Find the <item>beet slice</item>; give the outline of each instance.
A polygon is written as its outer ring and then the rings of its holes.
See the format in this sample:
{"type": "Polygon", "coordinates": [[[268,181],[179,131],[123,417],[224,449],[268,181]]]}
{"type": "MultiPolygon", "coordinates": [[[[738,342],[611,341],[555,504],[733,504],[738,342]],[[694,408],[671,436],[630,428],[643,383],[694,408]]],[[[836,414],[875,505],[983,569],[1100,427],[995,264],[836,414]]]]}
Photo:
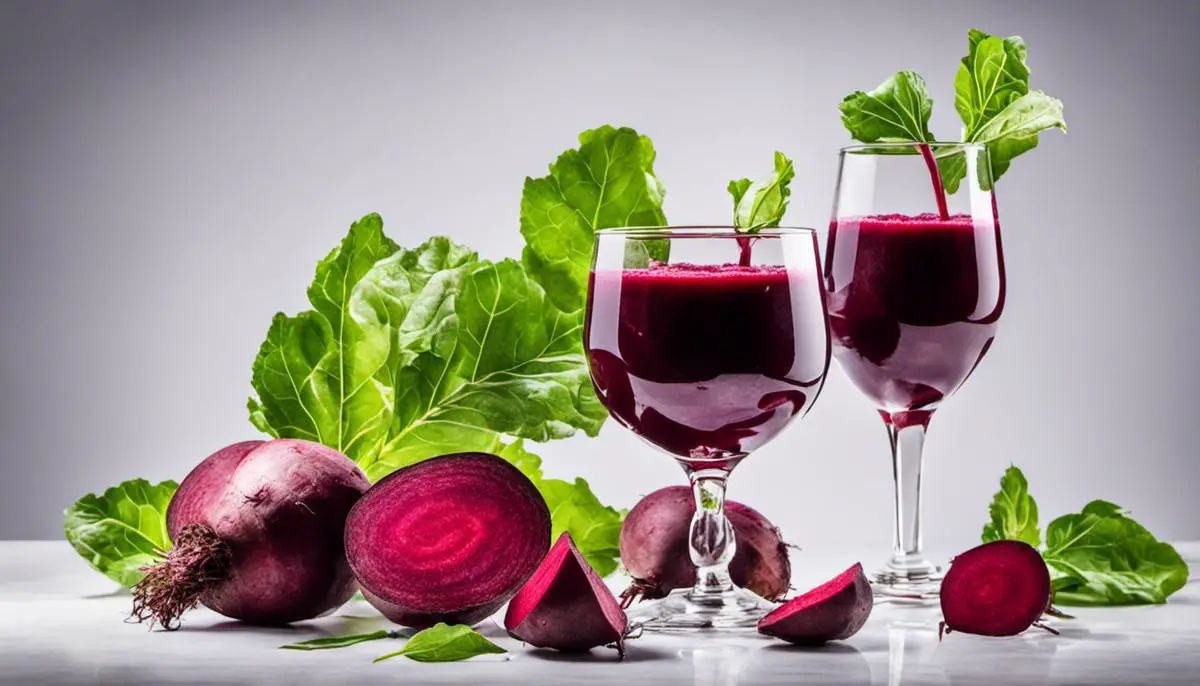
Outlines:
{"type": "Polygon", "coordinates": [[[349,562],[367,600],[393,622],[415,628],[426,628],[438,623],[473,624],[491,615],[526,582],[548,550],[551,530],[550,514],[545,501],[527,477],[507,461],[486,453],[460,453],[430,459],[397,471],[378,482],[351,511],[346,524],[346,546],[349,562]]]}
{"type": "Polygon", "coordinates": [[[582,652],[598,646],[615,644],[620,656],[624,656],[624,639],[628,621],[616,598],[579,551],[568,533],[564,532],[528,582],[510,601],[505,619],[505,627],[513,637],[537,647],[554,649],[566,652],[582,652]]]}
{"type": "Polygon", "coordinates": [[[860,563],[856,563],[833,579],[783,604],[764,617],[758,624],[758,632],[800,645],[820,645],[832,640],[846,639],[858,632],[865,623],[873,608],[873,593],[860,563]]]}
{"type": "MultiPolygon", "coordinates": [[[[689,532],[695,505],[692,489],[684,486],[672,486],[657,490],[641,499],[630,512],[622,526],[619,541],[620,558],[635,582],[621,594],[626,607],[639,599],[653,600],[664,597],[673,589],[693,587],[696,571],[689,554],[689,532]]],[[[787,546],[779,530],[759,512],[738,502],[726,500],[725,513],[735,531],[736,551],[728,567],[733,583],[771,601],[780,600],[789,590],[791,570],[787,546]]]]}
{"type": "Polygon", "coordinates": [[[276,625],[312,618],[336,609],[351,597],[356,586],[345,555],[343,534],[347,515],[371,484],[360,468],[346,456],[323,445],[301,440],[281,440],[237,442],[207,457],[185,478],[171,500],[166,515],[167,530],[174,544],[164,561],[150,568],[134,590],[133,618],[174,630],[183,614],[199,602],[222,615],[255,624],[276,625]]]}
{"type": "Polygon", "coordinates": [[[1009,540],[998,540],[983,544],[957,556],[953,561],[941,585],[940,602],[944,620],[944,627],[954,631],[989,636],[1009,636],[1018,634],[1033,626],[1050,605],[1051,583],[1048,569],[1040,553],[1025,542],[1009,540]]]}

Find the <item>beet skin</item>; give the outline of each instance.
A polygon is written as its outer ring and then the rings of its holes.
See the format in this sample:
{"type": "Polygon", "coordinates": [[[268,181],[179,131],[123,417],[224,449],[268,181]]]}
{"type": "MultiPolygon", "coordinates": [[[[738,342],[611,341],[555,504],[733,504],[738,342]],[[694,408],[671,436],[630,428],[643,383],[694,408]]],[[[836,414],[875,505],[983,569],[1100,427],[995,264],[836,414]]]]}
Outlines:
{"type": "Polygon", "coordinates": [[[394,472],[377,483],[352,510],[346,523],[346,546],[349,562],[367,600],[394,623],[424,629],[437,623],[474,624],[493,614],[527,581],[549,549],[551,527],[550,514],[543,498],[526,476],[504,459],[485,453],[463,453],[429,459],[394,472]]]}
{"type": "Polygon", "coordinates": [[[531,578],[510,602],[505,619],[505,627],[513,637],[537,647],[555,649],[567,652],[582,652],[598,646],[614,644],[622,657],[624,653],[623,641],[627,626],[627,618],[613,594],[575,546],[569,534],[564,532],[531,578]]]}
{"type": "Polygon", "coordinates": [[[343,532],[348,512],[370,485],[364,473],[349,458],[326,446],[302,440],[245,441],[224,448],[204,460],[182,481],[169,506],[166,517],[168,532],[174,544],[165,562],[150,569],[135,589],[135,617],[175,629],[180,615],[198,602],[223,615],[255,624],[276,625],[312,618],[336,609],[353,595],[355,584],[344,551],[343,532]]]}
{"type": "Polygon", "coordinates": [[[800,645],[820,645],[832,640],[846,639],[858,632],[865,623],[873,607],[872,590],[860,564],[857,563],[833,579],[810,591],[783,604],[764,617],[758,624],[758,632],[800,645]]]}
{"type": "MultiPolygon", "coordinates": [[[[621,595],[627,604],[639,598],[650,599],[662,598],[675,589],[692,587],[695,581],[695,569],[690,557],[688,541],[689,529],[695,509],[692,490],[683,486],[672,486],[655,491],[641,499],[630,512],[622,527],[619,543],[621,561],[634,580],[634,584],[621,595]]],[[[734,528],[737,548],[728,569],[734,584],[769,600],[778,600],[788,593],[791,577],[791,570],[787,547],[778,529],[759,512],[740,503],[726,500],[724,512],[734,528]]]]}

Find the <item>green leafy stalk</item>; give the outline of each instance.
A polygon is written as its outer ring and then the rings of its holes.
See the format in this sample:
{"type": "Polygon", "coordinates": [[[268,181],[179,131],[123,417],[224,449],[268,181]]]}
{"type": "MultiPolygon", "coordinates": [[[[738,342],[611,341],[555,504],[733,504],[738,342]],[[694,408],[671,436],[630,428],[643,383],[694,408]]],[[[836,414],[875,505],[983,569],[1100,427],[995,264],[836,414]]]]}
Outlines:
{"type": "Polygon", "coordinates": [[[734,227],[745,233],[754,233],[764,228],[779,226],[788,207],[788,199],[791,193],[789,186],[795,175],[793,162],[781,152],[775,152],[773,173],[753,183],[749,178],[729,181],[728,190],[733,197],[734,211],[734,227]]]}
{"type": "Polygon", "coordinates": [[[133,587],[144,575],[140,568],[159,562],[171,546],[165,519],[166,509],[177,487],[175,482],[167,481],[154,485],[143,479],[134,479],[108,489],[102,495],[86,494],[64,512],[64,527],[66,538],[77,552],[89,565],[125,588],[133,587]]]}
{"type": "Polygon", "coordinates": [[[579,339],[580,319],[555,309],[517,261],[481,262],[473,252],[443,237],[431,239],[414,250],[398,249],[383,235],[380,217],[371,214],[355,224],[341,246],[320,263],[309,296],[315,308],[293,317],[277,315],[254,364],[252,383],[257,394],[248,402],[255,425],[274,436],[316,440],[349,455],[375,480],[394,470],[435,455],[491,447],[501,433],[540,441],[567,437],[581,429],[594,436],[606,415],[591,387],[579,339]]]}
{"type": "MultiPolygon", "coordinates": [[[[984,144],[987,148],[991,164],[981,166],[977,171],[979,187],[986,190],[1006,172],[1014,158],[1037,146],[1039,133],[1051,128],[1067,131],[1060,101],[1040,91],[1030,90],[1026,45],[1019,36],[1003,38],[990,35],[977,29],[970,29],[968,36],[968,53],[962,59],[954,80],[956,109],[963,121],[962,142],[984,144]]],[[[846,97],[840,105],[843,123],[854,139],[863,142],[905,142],[928,143],[935,140],[927,127],[933,103],[926,92],[924,80],[914,72],[904,71],[895,74],[870,93],[857,91],[846,97]]],[[[968,171],[965,151],[946,148],[938,151],[937,168],[946,193],[954,194],[968,171]]]]}
{"type": "Polygon", "coordinates": [[[489,640],[468,626],[439,623],[418,633],[408,640],[400,650],[385,654],[375,659],[376,663],[398,656],[421,662],[443,662],[460,661],[487,654],[503,654],[508,651],[489,640]]]}
{"type": "MultiPolygon", "coordinates": [[[[1094,500],[1079,513],[1064,515],[1052,521],[1046,528],[1046,544],[1042,554],[1051,571],[1055,603],[1063,605],[1100,605],[1161,604],[1188,581],[1189,568],[1172,546],[1158,540],[1119,506],[1103,500],[1094,500]]],[[[1026,479],[1017,467],[1009,467],[1001,481],[1001,491],[997,493],[989,509],[991,520],[983,529],[983,542],[1001,539],[1021,540],[1035,546],[1039,543],[1036,504],[1028,492],[1026,479]]]]}
{"type": "MultiPolygon", "coordinates": [[[[529,273],[545,290],[551,301],[562,311],[571,312],[583,309],[595,232],[604,228],[631,226],[661,226],[667,223],[662,208],[664,189],[654,174],[655,151],[650,139],[629,128],[602,127],[579,134],[580,148],[564,151],[549,168],[549,176],[525,179],[520,215],[520,228],[526,242],[522,258],[529,273]]],[[[666,259],[666,244],[647,244],[653,259],[666,259]]]]}
{"type": "MultiPolygon", "coordinates": [[[[369,215],[353,225],[341,245],[320,262],[308,296],[314,308],[292,317],[277,314],[253,367],[252,384],[256,393],[249,402],[252,423],[273,436],[314,440],[341,451],[362,466],[372,480],[432,456],[465,451],[524,453],[527,465],[538,459],[523,449],[520,439],[547,440],[567,437],[579,430],[594,436],[607,415],[592,389],[581,346],[581,318],[555,308],[541,287],[517,261],[481,262],[475,253],[443,236],[433,238],[414,249],[399,248],[385,236],[379,215],[369,215]],[[505,435],[519,439],[511,445],[505,435]]],[[[542,480],[539,460],[527,472],[555,510],[555,530],[569,530],[597,569],[615,569],[619,513],[600,504],[583,481],[542,480]]]]}
{"type": "MultiPolygon", "coordinates": [[[[956,109],[964,123],[962,141],[987,145],[991,164],[990,175],[985,168],[979,171],[980,187],[986,190],[1005,173],[1014,158],[1037,146],[1039,132],[1052,128],[1067,130],[1060,101],[1039,91],[1030,91],[1026,44],[1020,36],[1003,38],[992,36],[977,29],[970,29],[968,37],[968,54],[963,57],[954,81],[956,109]]],[[[966,173],[965,156],[961,154],[942,166],[943,181],[949,193],[955,192],[966,173]]]]}

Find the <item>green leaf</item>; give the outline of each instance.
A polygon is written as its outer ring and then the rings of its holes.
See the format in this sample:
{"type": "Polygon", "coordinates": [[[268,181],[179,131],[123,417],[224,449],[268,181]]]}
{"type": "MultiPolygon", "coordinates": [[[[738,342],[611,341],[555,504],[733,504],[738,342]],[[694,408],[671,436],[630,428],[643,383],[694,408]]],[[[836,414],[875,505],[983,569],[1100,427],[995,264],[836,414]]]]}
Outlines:
{"type": "MultiPolygon", "coordinates": [[[[1030,72],[1026,62],[1027,50],[1024,41],[1018,36],[1003,38],[992,36],[977,29],[970,29],[968,37],[968,54],[963,58],[955,79],[956,107],[964,124],[963,141],[987,144],[991,165],[991,175],[980,170],[980,187],[986,190],[1005,173],[1014,158],[1038,146],[1038,132],[1054,127],[1066,131],[1061,101],[1029,88],[1030,72]]],[[[943,171],[943,180],[948,192],[954,192],[965,175],[965,165],[943,171]]]]}
{"type": "Polygon", "coordinates": [[[372,384],[373,375],[388,360],[388,331],[379,328],[363,327],[351,317],[351,300],[355,285],[373,268],[377,261],[397,251],[397,246],[383,235],[381,217],[372,213],[354,224],[341,244],[319,263],[307,296],[315,308],[291,318],[277,313],[253,365],[252,385],[258,395],[247,402],[254,425],[275,437],[299,438],[319,442],[352,456],[370,451],[381,437],[386,399],[372,384]]]}
{"type": "Polygon", "coordinates": [[[398,656],[403,656],[419,662],[444,662],[459,661],[486,654],[503,654],[507,651],[489,640],[468,626],[439,623],[418,633],[408,640],[401,649],[381,656],[375,659],[376,663],[398,656]]]}
{"type": "Polygon", "coordinates": [[[360,460],[372,478],[435,455],[466,450],[482,450],[495,443],[497,433],[542,441],[568,437],[578,429],[595,436],[607,414],[595,396],[581,348],[581,325],[579,313],[565,314],[549,304],[542,288],[530,279],[520,263],[507,260],[497,263],[479,263],[464,274],[454,306],[454,321],[446,321],[445,344],[436,342],[395,377],[395,414],[387,439],[373,458],[360,460]]]}
{"type": "Polygon", "coordinates": [[[793,162],[780,152],[774,154],[774,173],[756,182],[745,179],[730,181],[728,188],[734,199],[734,227],[752,233],[766,227],[779,227],[787,208],[790,191],[789,185],[795,175],[793,162]]]}
{"type": "Polygon", "coordinates": [[[1009,466],[1001,480],[1001,489],[995,496],[989,507],[991,522],[984,527],[982,537],[983,542],[1005,539],[1022,541],[1037,548],[1040,544],[1040,531],[1038,525],[1038,512],[1036,503],[1029,493],[1026,479],[1021,471],[1015,466],[1009,466]]]}
{"type": "Polygon", "coordinates": [[[1038,146],[1038,133],[1050,128],[1058,128],[1065,132],[1067,128],[1063,115],[1063,106],[1061,101],[1038,91],[1031,91],[1012,102],[1002,111],[979,128],[972,140],[987,145],[991,162],[991,178],[993,182],[999,179],[1011,164],[1012,159],[1038,146]]]}
{"type": "Polygon", "coordinates": [[[914,71],[901,71],[890,77],[868,94],[858,90],[846,97],[840,105],[844,125],[855,139],[866,143],[879,142],[929,142],[934,139],[928,128],[933,103],[927,93],[924,80],[914,71]]]}
{"type": "Polygon", "coordinates": [[[963,58],[955,79],[955,105],[964,123],[964,140],[972,140],[983,124],[996,116],[1016,100],[1028,92],[1029,70],[1026,64],[1026,46],[1019,36],[1004,38],[991,36],[977,29],[970,29],[968,38],[969,46],[968,54],[963,58]]]}
{"type": "Polygon", "coordinates": [[[398,248],[384,236],[378,216],[370,215],[354,225],[342,245],[319,264],[310,296],[315,308],[294,317],[278,314],[254,366],[253,383],[257,395],[249,403],[253,423],[274,436],[317,440],[343,452],[356,461],[374,482],[395,470],[437,455],[467,451],[520,453],[527,471],[549,501],[557,531],[571,530],[598,570],[613,570],[621,514],[600,504],[582,480],[573,483],[541,477],[539,458],[524,451],[520,440],[506,446],[502,436],[545,440],[568,437],[580,429],[595,436],[607,414],[595,396],[582,352],[581,314],[560,312],[518,261],[480,262],[473,251],[438,236],[412,250],[398,248]]]}
{"type": "Polygon", "coordinates": [[[580,428],[594,436],[607,415],[592,390],[581,345],[579,313],[565,314],[550,304],[541,287],[530,279],[519,262],[481,263],[473,251],[439,236],[412,250],[399,249],[383,234],[380,218],[370,215],[354,225],[341,246],[320,263],[309,296],[315,308],[293,317],[277,314],[255,363],[252,382],[257,395],[249,403],[252,422],[273,436],[316,440],[349,455],[375,480],[396,469],[442,453],[487,449],[497,443],[499,433],[540,440],[568,437],[580,428]]]}
{"type": "Polygon", "coordinates": [[[1172,546],[1158,540],[1117,505],[1098,499],[1087,505],[1080,514],[1063,515],[1047,526],[1045,559],[1054,573],[1055,603],[1065,605],[1117,605],[1162,603],[1187,582],[1189,568],[1172,546]]]}
{"type": "Polygon", "coordinates": [[[952,195],[957,192],[961,182],[965,177],[967,164],[966,154],[963,150],[954,150],[948,154],[936,155],[936,161],[945,192],[952,195]]]}
{"type": "MultiPolygon", "coordinates": [[[[628,226],[663,226],[667,221],[662,209],[664,190],[653,171],[655,151],[650,139],[629,128],[605,126],[579,134],[580,148],[564,151],[550,167],[548,177],[526,178],[521,204],[520,227],[526,243],[522,258],[529,272],[546,291],[554,304],[566,313],[583,308],[595,231],[604,228],[628,226]]],[[[659,252],[650,257],[666,259],[665,244],[648,245],[659,252]]]]}
{"type": "Polygon", "coordinates": [[[143,479],[134,479],[108,489],[101,495],[87,494],[64,512],[64,528],[67,539],[77,552],[92,567],[126,588],[133,587],[144,575],[140,567],[155,564],[171,546],[165,522],[166,509],[178,485],[171,480],[154,485],[143,479]]]}
{"type": "Polygon", "coordinates": [[[380,630],[372,632],[335,637],[329,637],[282,645],[280,649],[304,651],[311,651],[342,648],[365,642],[398,637],[398,633],[388,630],[380,630]]]}
{"type": "Polygon", "coordinates": [[[545,499],[552,515],[553,529],[550,541],[556,540],[564,531],[569,532],[577,547],[598,574],[606,576],[616,570],[619,562],[619,535],[625,513],[603,505],[593,493],[585,480],[578,478],[573,482],[543,477],[541,458],[525,449],[524,441],[516,440],[494,451],[516,466],[534,483],[545,499]]]}

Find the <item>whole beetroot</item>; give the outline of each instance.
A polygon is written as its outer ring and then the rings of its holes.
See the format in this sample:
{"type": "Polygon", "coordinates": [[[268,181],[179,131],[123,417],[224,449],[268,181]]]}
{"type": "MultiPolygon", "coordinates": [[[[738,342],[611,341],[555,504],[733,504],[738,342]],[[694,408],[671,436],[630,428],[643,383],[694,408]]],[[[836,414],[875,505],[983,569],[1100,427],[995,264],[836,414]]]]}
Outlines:
{"type": "Polygon", "coordinates": [[[344,550],[343,532],[348,512],[370,485],[364,473],[349,458],[328,447],[307,441],[285,440],[237,442],[209,456],[184,479],[170,503],[166,516],[168,533],[174,544],[165,561],[148,569],[145,577],[134,589],[133,618],[177,629],[181,615],[199,603],[225,616],[255,624],[276,625],[312,618],[336,609],[350,598],[356,586],[344,550]]]}
{"type": "MultiPolygon", "coordinates": [[[[695,506],[691,489],[683,486],[672,486],[655,491],[638,502],[626,518],[620,534],[619,547],[622,563],[635,581],[622,595],[625,607],[640,599],[655,599],[664,597],[674,589],[691,587],[695,581],[695,569],[689,554],[689,529],[695,506]]],[[[789,589],[791,570],[787,545],[778,529],[759,512],[743,504],[726,500],[725,513],[735,531],[736,551],[728,569],[734,584],[773,602],[782,598],[789,589]]]]}

